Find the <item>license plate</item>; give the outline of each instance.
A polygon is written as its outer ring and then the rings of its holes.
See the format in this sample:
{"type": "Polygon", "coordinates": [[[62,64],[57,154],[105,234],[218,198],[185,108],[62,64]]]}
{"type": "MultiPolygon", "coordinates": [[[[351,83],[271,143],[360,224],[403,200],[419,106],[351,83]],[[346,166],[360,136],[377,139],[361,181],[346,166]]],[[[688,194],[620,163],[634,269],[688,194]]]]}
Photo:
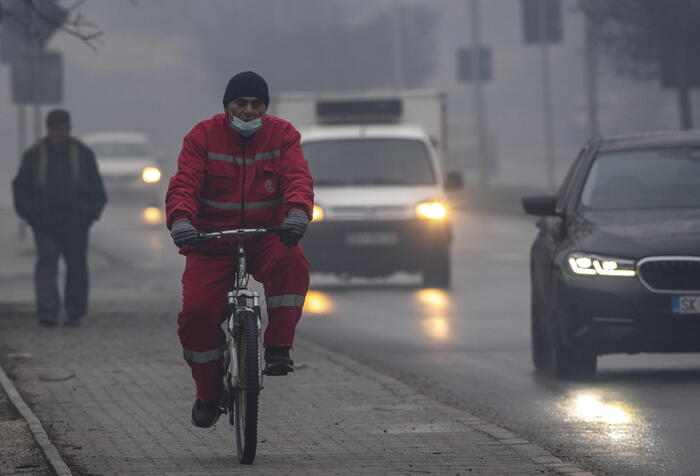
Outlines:
{"type": "Polygon", "coordinates": [[[672,305],[673,313],[682,314],[700,314],[700,296],[674,296],[672,299],[672,305]]]}
{"type": "Polygon", "coordinates": [[[398,235],[394,232],[354,232],[346,234],[345,241],[346,245],[359,247],[376,246],[390,246],[398,244],[398,235]]]}

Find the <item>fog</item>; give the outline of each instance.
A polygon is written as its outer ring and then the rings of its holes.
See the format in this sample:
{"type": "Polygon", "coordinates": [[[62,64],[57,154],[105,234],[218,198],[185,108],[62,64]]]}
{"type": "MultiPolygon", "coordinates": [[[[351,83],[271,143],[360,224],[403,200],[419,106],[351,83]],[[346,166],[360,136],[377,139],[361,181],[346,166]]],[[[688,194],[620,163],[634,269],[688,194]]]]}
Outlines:
{"type": "MultiPolygon", "coordinates": [[[[64,54],[65,90],[63,106],[72,111],[75,136],[91,131],[136,130],[146,132],[174,165],[182,138],[195,123],[221,111],[221,96],[231,74],[251,68],[266,77],[273,95],[285,91],[411,88],[434,88],[448,92],[450,154],[447,161],[449,168],[463,170],[468,184],[473,183],[475,173],[473,94],[471,85],[457,81],[456,51],[470,42],[468,9],[466,0],[277,0],[255,1],[207,0],[195,2],[183,0],[87,0],[79,12],[104,32],[94,51],[69,34],[57,32],[48,47],[64,54]]],[[[481,1],[482,44],[493,48],[494,79],[484,85],[488,126],[495,145],[498,168],[490,183],[546,187],[540,48],[523,45],[520,2],[515,0],[481,1]]],[[[563,43],[549,46],[557,175],[561,177],[588,134],[585,91],[583,19],[573,0],[564,1],[563,43]]],[[[601,132],[605,135],[646,129],[677,129],[677,109],[674,93],[662,90],[657,81],[636,81],[616,77],[611,66],[601,59],[598,81],[601,132]]],[[[10,100],[10,67],[0,65],[0,202],[10,203],[9,183],[17,165],[17,109],[10,100]]]]}

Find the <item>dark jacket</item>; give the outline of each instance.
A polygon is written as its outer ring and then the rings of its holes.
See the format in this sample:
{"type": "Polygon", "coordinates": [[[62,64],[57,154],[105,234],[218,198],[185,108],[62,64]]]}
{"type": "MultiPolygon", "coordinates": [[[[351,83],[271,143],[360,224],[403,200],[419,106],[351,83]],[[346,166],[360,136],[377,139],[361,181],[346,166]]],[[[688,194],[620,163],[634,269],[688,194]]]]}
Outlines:
{"type": "Polygon", "coordinates": [[[57,230],[74,227],[86,227],[99,218],[107,199],[93,152],[78,140],[71,138],[68,144],[56,146],[43,139],[26,151],[17,175],[13,181],[14,204],[18,215],[34,228],[44,230],[57,230]]]}

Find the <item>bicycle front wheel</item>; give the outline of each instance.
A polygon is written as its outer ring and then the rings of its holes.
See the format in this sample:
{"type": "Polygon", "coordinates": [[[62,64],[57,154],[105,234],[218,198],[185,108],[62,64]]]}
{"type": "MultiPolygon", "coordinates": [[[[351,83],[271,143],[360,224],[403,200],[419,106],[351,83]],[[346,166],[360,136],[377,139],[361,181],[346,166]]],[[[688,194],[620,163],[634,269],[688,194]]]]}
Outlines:
{"type": "Polygon", "coordinates": [[[241,317],[242,328],[237,340],[238,369],[239,387],[236,398],[235,426],[238,457],[241,464],[251,464],[255,457],[257,442],[257,432],[258,402],[260,390],[259,373],[259,340],[258,319],[254,312],[246,312],[241,317]]]}

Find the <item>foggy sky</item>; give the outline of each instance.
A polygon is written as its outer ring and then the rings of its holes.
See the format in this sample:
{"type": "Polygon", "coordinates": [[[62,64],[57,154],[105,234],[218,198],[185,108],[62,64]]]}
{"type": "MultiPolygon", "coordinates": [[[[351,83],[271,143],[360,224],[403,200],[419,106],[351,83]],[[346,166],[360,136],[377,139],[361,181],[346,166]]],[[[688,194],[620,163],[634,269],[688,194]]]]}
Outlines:
{"type": "MultiPolygon", "coordinates": [[[[359,74],[358,85],[385,88],[397,85],[393,67],[368,67],[361,54],[350,57],[338,42],[341,29],[350,39],[353,31],[369,32],[360,40],[369,58],[373,50],[396,51],[390,23],[398,5],[423,7],[434,13],[436,21],[433,65],[420,76],[401,77],[403,84],[448,90],[452,149],[451,168],[467,167],[473,162],[462,147],[473,139],[472,91],[468,85],[458,83],[455,76],[455,50],[469,42],[466,0],[267,0],[263,1],[191,0],[87,0],[81,13],[105,31],[97,54],[67,34],[56,34],[49,47],[65,56],[65,105],[73,114],[75,135],[101,130],[136,130],[146,132],[174,163],[183,137],[197,122],[221,111],[222,93],[231,74],[253,68],[267,78],[272,94],[288,89],[347,89],[349,74],[359,74]],[[289,38],[300,38],[299,44],[287,44],[289,38]],[[386,34],[381,33],[381,22],[386,23],[386,34]]],[[[544,155],[542,121],[541,55],[537,48],[522,46],[519,0],[481,1],[483,43],[493,48],[495,80],[485,86],[488,117],[493,136],[497,138],[501,174],[497,181],[544,185],[544,155]]],[[[564,44],[550,47],[554,108],[556,151],[560,177],[586,138],[581,19],[572,0],[565,1],[564,44]]],[[[601,125],[605,133],[627,132],[640,129],[677,129],[677,115],[673,93],[661,91],[657,84],[618,79],[606,70],[600,76],[601,125]]],[[[0,64],[0,194],[0,204],[9,201],[9,184],[17,164],[16,109],[9,100],[9,67],[0,64]]],[[[416,33],[405,27],[401,33],[406,46],[416,33]]],[[[413,50],[403,47],[403,63],[410,63],[413,50]]],[[[388,54],[387,65],[393,65],[395,57],[388,54]]]]}

